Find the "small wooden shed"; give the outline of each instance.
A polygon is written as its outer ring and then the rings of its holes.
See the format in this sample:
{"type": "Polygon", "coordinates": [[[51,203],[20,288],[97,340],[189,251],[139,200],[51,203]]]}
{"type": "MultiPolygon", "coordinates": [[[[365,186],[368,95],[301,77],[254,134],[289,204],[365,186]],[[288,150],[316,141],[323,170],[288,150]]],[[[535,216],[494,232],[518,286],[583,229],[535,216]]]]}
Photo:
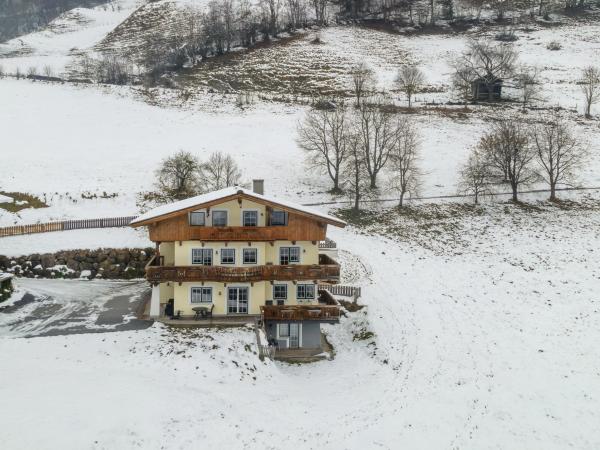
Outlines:
{"type": "MultiPolygon", "coordinates": [[[[488,87],[488,81],[484,78],[479,78],[472,82],[471,86],[472,90],[472,94],[473,100],[480,101],[486,101],[490,100],[489,92],[488,87]]],[[[498,78],[493,81],[492,90],[492,101],[500,100],[502,92],[503,80],[498,78]]]]}

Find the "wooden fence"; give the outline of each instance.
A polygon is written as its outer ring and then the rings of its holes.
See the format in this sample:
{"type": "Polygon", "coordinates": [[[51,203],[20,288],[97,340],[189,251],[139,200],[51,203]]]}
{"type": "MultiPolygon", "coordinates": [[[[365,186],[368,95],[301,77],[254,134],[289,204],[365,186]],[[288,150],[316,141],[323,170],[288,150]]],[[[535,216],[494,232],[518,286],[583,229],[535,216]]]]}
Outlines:
{"type": "Polygon", "coordinates": [[[352,286],[340,285],[327,285],[323,284],[318,286],[318,290],[325,290],[330,292],[331,294],[336,295],[348,297],[352,297],[356,301],[361,295],[361,288],[352,286]]]}
{"type": "Polygon", "coordinates": [[[128,216],[126,217],[117,217],[94,219],[69,220],[65,221],[34,224],[28,225],[19,225],[7,227],[0,227],[0,237],[4,237],[20,235],[58,231],[82,229],[123,227],[128,226],[131,221],[138,216],[128,216]]]}

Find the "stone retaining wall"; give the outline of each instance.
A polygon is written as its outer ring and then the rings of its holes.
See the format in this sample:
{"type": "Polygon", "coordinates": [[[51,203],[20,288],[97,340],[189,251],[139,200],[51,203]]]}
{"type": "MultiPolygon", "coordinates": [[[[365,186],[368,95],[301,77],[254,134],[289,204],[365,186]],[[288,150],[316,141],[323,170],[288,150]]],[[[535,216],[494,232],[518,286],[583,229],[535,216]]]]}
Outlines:
{"type": "Polygon", "coordinates": [[[17,276],[32,278],[83,278],[122,279],[143,278],[145,274],[144,267],[153,256],[155,250],[151,248],[144,249],[109,249],[87,250],[72,250],[41,254],[33,254],[25,256],[15,257],[0,256],[0,271],[13,273],[17,276]]]}

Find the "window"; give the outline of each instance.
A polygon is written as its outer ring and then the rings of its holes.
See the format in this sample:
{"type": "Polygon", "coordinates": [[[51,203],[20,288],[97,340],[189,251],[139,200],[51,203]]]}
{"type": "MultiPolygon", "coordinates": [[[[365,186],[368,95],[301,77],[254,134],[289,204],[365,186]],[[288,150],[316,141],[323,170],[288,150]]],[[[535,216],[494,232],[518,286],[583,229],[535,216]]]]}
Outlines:
{"type": "Polygon", "coordinates": [[[253,248],[245,248],[247,249],[243,249],[243,264],[257,264],[257,249],[253,248]]]}
{"type": "Polygon", "coordinates": [[[297,287],[297,299],[314,299],[315,297],[315,285],[313,284],[298,284],[297,287]]]}
{"type": "Polygon", "coordinates": [[[212,249],[192,249],[192,264],[208,265],[212,265],[212,249]]]}
{"type": "Polygon", "coordinates": [[[276,300],[283,300],[287,299],[287,285],[285,284],[275,284],[273,287],[273,298],[276,300]]]}
{"type": "Polygon", "coordinates": [[[191,212],[189,218],[189,224],[192,226],[204,226],[205,224],[205,213],[203,212],[191,212]]]}
{"type": "Polygon", "coordinates": [[[288,224],[288,213],[284,211],[271,211],[270,216],[270,225],[275,226],[284,226],[288,224]]]}
{"type": "Polygon", "coordinates": [[[278,333],[279,337],[289,337],[289,324],[285,323],[281,323],[283,324],[278,324],[278,333]]]}
{"type": "Polygon", "coordinates": [[[191,287],[191,303],[212,303],[212,287],[191,287]]]}
{"type": "Polygon", "coordinates": [[[258,226],[258,212],[256,211],[243,211],[243,226],[250,227],[254,227],[258,226]]]}
{"type": "Polygon", "coordinates": [[[212,214],[212,225],[216,227],[226,227],[227,225],[227,211],[213,211],[212,214]]]}
{"type": "Polygon", "coordinates": [[[300,247],[280,247],[280,265],[287,265],[291,263],[296,263],[300,262],[300,247]]]}
{"type": "Polygon", "coordinates": [[[221,264],[235,264],[235,249],[227,248],[225,249],[221,249],[221,264]]]}

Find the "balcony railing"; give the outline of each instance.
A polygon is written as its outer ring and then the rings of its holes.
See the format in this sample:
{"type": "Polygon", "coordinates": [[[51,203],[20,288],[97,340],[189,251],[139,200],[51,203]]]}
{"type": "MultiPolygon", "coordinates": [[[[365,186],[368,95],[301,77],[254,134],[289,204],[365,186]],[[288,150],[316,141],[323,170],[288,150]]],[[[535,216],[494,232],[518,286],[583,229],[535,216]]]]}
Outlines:
{"type": "Polygon", "coordinates": [[[337,249],[337,243],[334,241],[328,238],[327,237],[324,241],[320,241],[318,245],[319,249],[328,250],[332,250],[337,249]]]}
{"type": "Polygon", "coordinates": [[[292,321],[310,320],[321,321],[338,321],[340,316],[340,308],[336,306],[324,306],[302,305],[290,305],[288,306],[261,306],[261,312],[263,320],[267,321],[270,320],[283,321],[287,320],[292,321]]]}
{"type": "Polygon", "coordinates": [[[339,281],[340,267],[336,261],[325,255],[319,255],[319,265],[266,265],[247,267],[207,266],[200,265],[194,266],[161,266],[157,259],[153,258],[146,267],[146,277],[149,282],[180,282],[203,281],[240,282],[276,281],[310,280],[326,281],[334,283],[339,281]]]}

